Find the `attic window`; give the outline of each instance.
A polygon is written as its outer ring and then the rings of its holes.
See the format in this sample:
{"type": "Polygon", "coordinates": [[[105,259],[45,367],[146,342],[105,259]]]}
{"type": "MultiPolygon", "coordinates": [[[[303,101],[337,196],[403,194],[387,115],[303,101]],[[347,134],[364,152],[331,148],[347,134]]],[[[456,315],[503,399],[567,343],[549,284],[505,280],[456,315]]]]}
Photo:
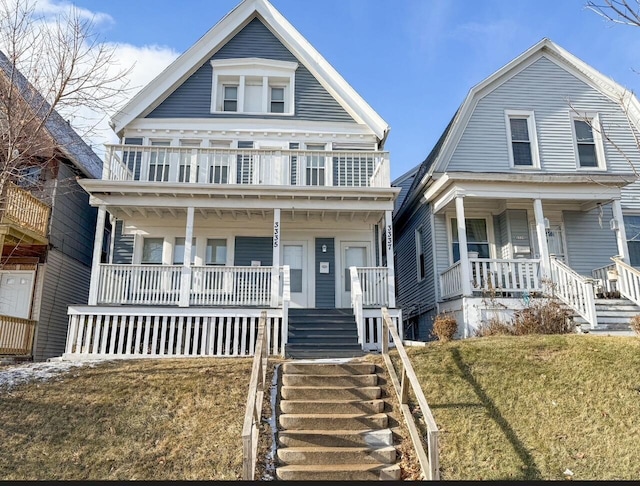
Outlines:
{"type": "Polygon", "coordinates": [[[577,168],[594,170],[606,168],[603,144],[601,134],[599,118],[598,114],[583,113],[581,114],[572,114],[574,144],[577,162],[577,168]]]}
{"type": "Polygon", "coordinates": [[[295,91],[295,72],[299,63],[255,58],[212,60],[211,64],[213,69],[211,113],[231,112],[258,115],[293,115],[295,103],[294,95],[295,91]]]}
{"type": "Polygon", "coordinates": [[[509,154],[510,166],[516,168],[540,168],[539,153],[537,143],[536,131],[534,113],[531,111],[523,111],[505,110],[505,118],[509,148],[509,154]]]}

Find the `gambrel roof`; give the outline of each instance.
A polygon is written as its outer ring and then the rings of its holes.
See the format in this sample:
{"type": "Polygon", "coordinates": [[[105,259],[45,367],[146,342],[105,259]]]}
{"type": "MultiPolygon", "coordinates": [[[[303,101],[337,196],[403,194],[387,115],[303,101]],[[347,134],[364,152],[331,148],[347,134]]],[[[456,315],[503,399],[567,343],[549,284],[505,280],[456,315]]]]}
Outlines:
{"type": "Polygon", "coordinates": [[[230,12],[193,45],[131,99],[112,119],[112,126],[117,135],[133,120],[144,115],[164,100],[208,59],[254,18],[258,18],[278,39],[311,73],[357,123],[367,125],[382,143],[387,137],[390,127],[294,27],[266,0],[244,0],[230,12]]]}
{"type": "Polygon", "coordinates": [[[543,57],[553,62],[610,99],[624,107],[632,124],[640,130],[640,103],[632,92],[598,71],[547,38],[543,39],[516,58],[472,88],[469,92],[426,160],[421,164],[408,194],[397,213],[398,218],[422,191],[432,174],[446,171],[448,162],[456,147],[479,101],[507,81],[543,57]]]}

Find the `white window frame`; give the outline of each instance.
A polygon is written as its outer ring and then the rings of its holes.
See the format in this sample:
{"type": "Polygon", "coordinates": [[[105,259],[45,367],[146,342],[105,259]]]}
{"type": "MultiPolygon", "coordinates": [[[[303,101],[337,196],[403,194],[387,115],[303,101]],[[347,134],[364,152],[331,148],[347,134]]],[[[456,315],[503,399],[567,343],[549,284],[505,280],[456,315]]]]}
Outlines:
{"type": "MultiPolygon", "coordinates": [[[[472,211],[471,214],[465,214],[465,220],[474,219],[484,219],[486,226],[489,250],[489,259],[496,259],[497,250],[495,243],[495,238],[493,222],[493,215],[481,214],[476,214],[472,211]]],[[[455,212],[447,212],[446,217],[446,224],[448,247],[449,265],[453,265],[455,263],[453,260],[454,256],[453,251],[453,240],[452,221],[457,219],[455,212]]]]}
{"type": "Polygon", "coordinates": [[[534,111],[516,110],[505,110],[505,121],[510,168],[527,170],[528,169],[540,169],[541,167],[537,136],[536,125],[534,111]],[[515,118],[518,119],[525,119],[527,123],[532,162],[532,166],[520,165],[516,165],[513,152],[513,144],[510,120],[515,118]]]}
{"type": "Polygon", "coordinates": [[[294,62],[255,58],[241,58],[239,59],[223,59],[210,61],[213,71],[211,105],[211,113],[238,113],[260,115],[283,116],[294,116],[295,98],[295,72],[299,64],[294,62]],[[262,78],[262,88],[261,111],[257,112],[248,112],[244,110],[245,88],[245,78],[262,78]],[[234,85],[237,81],[238,89],[237,112],[224,111],[224,85],[234,85]],[[284,113],[272,113],[270,108],[272,87],[284,88],[284,113]]]}
{"type": "Polygon", "coordinates": [[[205,247],[203,259],[203,265],[208,266],[215,266],[219,267],[224,266],[229,266],[229,242],[228,238],[220,237],[210,237],[208,236],[205,241],[205,247]],[[210,262],[207,261],[207,250],[209,246],[209,241],[212,240],[225,241],[225,259],[224,263],[220,263],[210,262]]]}
{"type": "Polygon", "coordinates": [[[602,131],[599,114],[596,112],[575,112],[570,112],[571,131],[573,142],[575,158],[576,169],[583,171],[603,171],[607,169],[603,142],[601,132],[602,131]],[[576,132],[575,127],[575,120],[584,121],[590,125],[594,139],[595,151],[597,162],[597,166],[593,167],[582,167],[580,162],[576,132]]]}

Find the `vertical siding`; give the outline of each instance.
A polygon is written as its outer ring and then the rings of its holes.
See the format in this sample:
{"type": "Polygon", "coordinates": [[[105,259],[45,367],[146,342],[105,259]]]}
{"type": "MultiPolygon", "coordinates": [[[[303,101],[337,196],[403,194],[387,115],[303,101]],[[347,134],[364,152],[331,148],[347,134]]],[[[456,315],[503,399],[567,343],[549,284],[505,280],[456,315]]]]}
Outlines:
{"type": "Polygon", "coordinates": [[[68,322],[67,310],[69,305],[82,305],[87,303],[90,278],[90,267],[55,249],[48,251],[47,261],[44,267],[44,278],[42,297],[34,344],[34,361],[43,361],[49,358],[63,355],[65,346],[68,322]]]}
{"type": "Polygon", "coordinates": [[[336,275],[335,268],[335,242],[333,238],[315,238],[315,308],[334,308],[336,303],[335,290],[336,275]],[[319,273],[319,263],[329,261],[329,268],[330,272],[326,274],[319,273]],[[322,253],[322,245],[327,245],[327,253],[322,253]]]}
{"type": "MultiPolygon", "coordinates": [[[[508,147],[504,113],[505,109],[534,111],[542,170],[557,172],[569,172],[577,170],[573,143],[571,115],[576,110],[598,112],[603,126],[616,145],[639,167],[640,152],[635,142],[627,119],[619,105],[543,56],[488,94],[478,102],[450,161],[448,171],[463,171],[501,172],[509,171],[508,147]]],[[[605,154],[609,171],[631,173],[631,168],[623,155],[611,144],[605,141],[605,154]]]]}
{"type": "Polygon", "coordinates": [[[133,260],[134,235],[124,235],[122,234],[124,222],[121,220],[117,220],[115,224],[114,233],[114,243],[112,263],[117,264],[131,264],[133,260]]]}
{"type": "Polygon", "coordinates": [[[610,229],[609,222],[612,217],[612,210],[610,205],[603,206],[602,227],[600,225],[598,208],[588,212],[568,211],[563,212],[569,266],[582,275],[591,276],[591,271],[596,268],[611,264],[610,257],[618,254],[615,233],[610,229]]]}
{"type": "MultiPolygon", "coordinates": [[[[209,59],[204,62],[194,73],[146,117],[153,118],[261,118],[259,115],[224,114],[210,112],[211,102],[212,70],[210,60],[258,57],[268,59],[295,62],[300,62],[271,32],[257,17],[249,23],[209,59]]],[[[341,106],[322,86],[304,65],[300,64],[295,74],[295,112],[293,119],[323,121],[355,122],[341,106]]],[[[269,115],[262,118],[291,120],[292,116],[281,116],[269,115]]]]}
{"type": "Polygon", "coordinates": [[[397,304],[402,310],[405,323],[418,321],[417,337],[423,338],[429,333],[425,327],[428,323],[423,316],[432,311],[436,304],[435,291],[435,284],[437,276],[433,276],[433,256],[434,252],[432,244],[431,209],[429,205],[424,204],[419,206],[410,218],[394,229],[394,236],[396,287],[396,294],[397,304]],[[418,273],[415,231],[421,227],[423,232],[422,245],[425,261],[425,277],[422,281],[418,281],[418,273]]]}
{"type": "Polygon", "coordinates": [[[89,206],[89,195],[79,185],[76,180],[76,173],[64,164],[60,164],[58,175],[57,187],[52,207],[49,240],[51,246],[68,256],[77,260],[85,265],[91,265],[97,213],[97,209],[89,206]]]}
{"type": "Polygon", "coordinates": [[[260,261],[262,266],[271,266],[273,263],[273,241],[271,237],[236,237],[235,242],[235,266],[251,266],[252,261],[260,261]]]}

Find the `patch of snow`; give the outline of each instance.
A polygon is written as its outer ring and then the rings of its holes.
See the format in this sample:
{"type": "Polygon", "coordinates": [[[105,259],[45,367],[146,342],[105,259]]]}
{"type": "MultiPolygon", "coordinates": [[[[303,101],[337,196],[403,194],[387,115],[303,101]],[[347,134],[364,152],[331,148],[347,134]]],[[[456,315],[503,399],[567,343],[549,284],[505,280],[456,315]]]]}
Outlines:
{"type": "Polygon", "coordinates": [[[0,389],[7,389],[22,383],[26,383],[33,380],[45,381],[59,374],[84,365],[87,363],[79,361],[52,361],[48,362],[27,363],[16,365],[0,366],[0,389]]]}

